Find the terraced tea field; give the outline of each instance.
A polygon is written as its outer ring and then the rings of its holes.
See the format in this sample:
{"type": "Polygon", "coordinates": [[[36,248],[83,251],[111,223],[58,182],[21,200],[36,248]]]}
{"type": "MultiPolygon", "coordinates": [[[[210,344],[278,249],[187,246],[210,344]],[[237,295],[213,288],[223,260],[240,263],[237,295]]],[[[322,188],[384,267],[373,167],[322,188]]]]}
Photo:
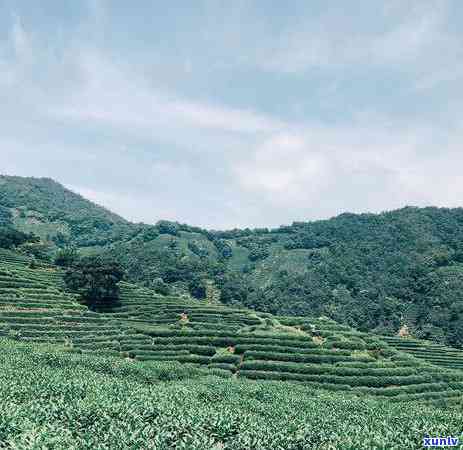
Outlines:
{"type": "MultiPolygon", "coordinates": [[[[44,266],[31,266],[30,261],[11,252],[0,252],[0,334],[21,341],[53,344],[66,347],[69,351],[105,355],[112,355],[151,363],[172,362],[188,363],[207,369],[220,376],[255,380],[274,380],[295,382],[309,387],[360,395],[368,394],[400,401],[416,399],[456,402],[460,400],[463,387],[463,372],[442,368],[428,362],[441,363],[444,357],[431,352],[425,362],[426,350],[407,355],[411,347],[401,348],[401,341],[361,333],[326,318],[279,317],[189,299],[184,297],[160,296],[147,289],[122,282],[120,302],[104,312],[92,312],[78,302],[75,296],[64,291],[61,272],[56,268],[44,266]]],[[[459,368],[457,363],[448,367],[459,368]]],[[[456,356],[462,353],[454,350],[456,356]]]]}
{"type": "Polygon", "coordinates": [[[147,449],[242,450],[354,449],[358,450],[383,449],[420,449],[425,435],[463,437],[461,431],[462,413],[460,408],[427,405],[411,401],[405,405],[372,398],[360,398],[348,393],[331,393],[299,384],[288,387],[288,383],[222,379],[210,375],[209,371],[183,364],[162,362],[148,363],[124,360],[119,358],[83,355],[65,352],[57,346],[16,342],[0,338],[0,447],[15,449],[147,449]]]}
{"type": "Polygon", "coordinates": [[[426,361],[435,365],[453,369],[463,369],[463,352],[459,350],[430,342],[409,338],[384,336],[381,338],[392,347],[412,355],[417,358],[426,361]]]}

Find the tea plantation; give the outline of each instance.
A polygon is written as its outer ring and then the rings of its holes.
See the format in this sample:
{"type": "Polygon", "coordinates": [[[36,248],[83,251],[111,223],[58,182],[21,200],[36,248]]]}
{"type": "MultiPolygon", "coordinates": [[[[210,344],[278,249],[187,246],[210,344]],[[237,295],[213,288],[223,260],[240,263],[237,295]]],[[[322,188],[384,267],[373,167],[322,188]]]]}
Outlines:
{"type": "Polygon", "coordinates": [[[454,436],[462,438],[461,427],[463,415],[459,409],[409,401],[406,405],[345,393],[330,393],[300,384],[241,380],[232,378],[224,379],[212,375],[206,370],[174,362],[139,362],[110,357],[90,356],[66,352],[58,346],[28,344],[0,338],[0,448],[19,449],[192,449],[202,450],[223,449],[243,450],[350,449],[409,449],[422,448],[422,436],[454,436]]]}
{"type": "Polygon", "coordinates": [[[283,317],[182,297],[157,295],[152,291],[123,281],[119,303],[103,311],[92,312],[64,289],[63,272],[55,267],[36,263],[16,253],[2,250],[0,254],[0,377],[0,447],[20,449],[39,448],[186,448],[197,449],[419,448],[424,434],[458,436],[462,415],[459,411],[463,389],[463,352],[411,339],[362,333],[323,317],[283,317]]]}
{"type": "Polygon", "coordinates": [[[408,338],[404,338],[388,336],[383,336],[382,339],[384,339],[390,346],[412,355],[419,359],[427,361],[439,366],[455,369],[463,369],[463,352],[452,348],[430,342],[408,338]]]}
{"type": "MultiPolygon", "coordinates": [[[[463,372],[435,366],[444,362],[444,356],[436,356],[436,347],[429,347],[409,353],[415,341],[375,336],[359,332],[325,318],[278,317],[243,309],[234,309],[218,304],[202,302],[183,297],[164,297],[132,284],[122,283],[120,303],[105,312],[92,312],[78,302],[75,296],[64,291],[61,272],[51,266],[34,266],[25,258],[15,253],[2,251],[0,270],[0,334],[17,340],[64,345],[70,350],[76,352],[118,356],[141,361],[174,361],[193,364],[229,376],[252,379],[290,381],[328,390],[368,394],[400,401],[414,399],[459,401],[463,384],[463,372]]],[[[462,352],[453,349],[446,360],[451,368],[458,368],[462,352]]]]}

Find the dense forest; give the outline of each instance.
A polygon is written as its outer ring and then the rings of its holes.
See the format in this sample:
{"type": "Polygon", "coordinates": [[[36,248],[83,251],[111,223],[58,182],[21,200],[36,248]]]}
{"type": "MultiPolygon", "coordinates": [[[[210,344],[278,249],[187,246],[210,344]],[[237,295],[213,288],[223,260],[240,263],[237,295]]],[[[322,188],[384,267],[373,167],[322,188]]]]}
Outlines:
{"type": "Polygon", "coordinates": [[[39,257],[54,259],[60,249],[74,249],[83,255],[99,253],[116,259],[123,267],[127,278],[166,293],[172,290],[186,292],[199,299],[219,299],[226,304],[243,305],[274,314],[305,315],[324,315],[362,330],[390,334],[406,329],[416,337],[426,338],[456,346],[463,346],[463,209],[429,208],[408,207],[395,211],[378,214],[343,214],[333,219],[311,222],[299,222],[273,229],[211,231],[162,220],[155,225],[133,224],[71,192],[52,180],[14,177],[0,177],[0,226],[24,233],[29,241],[18,245],[30,248],[40,244],[30,242],[31,232],[41,238],[39,257]]]}

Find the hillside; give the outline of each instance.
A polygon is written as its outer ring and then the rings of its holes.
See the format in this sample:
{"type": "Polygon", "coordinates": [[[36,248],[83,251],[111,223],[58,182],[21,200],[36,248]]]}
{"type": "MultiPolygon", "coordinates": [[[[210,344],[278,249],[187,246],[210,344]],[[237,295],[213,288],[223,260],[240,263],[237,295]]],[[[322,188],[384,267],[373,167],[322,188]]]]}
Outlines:
{"type": "Polygon", "coordinates": [[[463,346],[463,304],[460,294],[463,288],[463,209],[427,208],[410,207],[380,214],[343,214],[333,219],[313,222],[300,222],[274,229],[211,231],[185,225],[163,221],[155,225],[132,224],[72,193],[51,180],[14,177],[0,177],[0,219],[12,222],[20,230],[34,232],[51,243],[50,255],[57,246],[75,245],[84,253],[98,251],[111,254],[123,264],[129,281],[140,283],[161,293],[188,293],[199,299],[205,298],[219,300],[227,305],[246,307],[271,314],[302,316],[326,316],[338,322],[358,329],[392,336],[405,326],[413,337],[455,347],[463,346]]]}
{"type": "MultiPolygon", "coordinates": [[[[147,289],[123,282],[120,303],[105,312],[91,312],[72,295],[63,291],[62,272],[52,266],[30,267],[30,260],[12,252],[0,251],[0,334],[21,342],[48,343],[75,353],[123,357],[129,360],[153,362],[168,361],[192,364],[217,376],[244,379],[293,381],[308,387],[359,395],[367,394],[398,401],[446,399],[447,402],[460,401],[463,384],[463,372],[444,368],[446,361],[433,360],[434,353],[429,351],[429,360],[416,358],[396,349],[379,336],[358,332],[324,317],[279,317],[183,297],[161,296],[147,289]]],[[[463,353],[453,349],[453,360],[456,368],[463,367],[463,353]]]]}
{"type": "Polygon", "coordinates": [[[46,178],[26,178],[0,175],[0,216],[6,223],[11,222],[20,230],[26,232],[32,232],[44,240],[60,245],[72,243],[82,247],[105,245],[115,239],[121,239],[130,228],[129,223],[117,215],[101,207],[66,189],[58,183],[46,178]]]}
{"type": "Polygon", "coordinates": [[[8,341],[0,338],[0,403],[3,411],[0,417],[0,444],[6,448],[105,449],[110,448],[224,450],[254,450],[345,449],[369,450],[375,448],[422,449],[423,436],[455,436],[461,438],[462,409],[410,402],[405,405],[366,397],[359,398],[347,393],[332,393],[294,384],[288,389],[287,383],[268,381],[253,382],[220,379],[194,367],[164,362],[151,363],[135,362],[108,357],[77,355],[62,348],[8,341]]]}

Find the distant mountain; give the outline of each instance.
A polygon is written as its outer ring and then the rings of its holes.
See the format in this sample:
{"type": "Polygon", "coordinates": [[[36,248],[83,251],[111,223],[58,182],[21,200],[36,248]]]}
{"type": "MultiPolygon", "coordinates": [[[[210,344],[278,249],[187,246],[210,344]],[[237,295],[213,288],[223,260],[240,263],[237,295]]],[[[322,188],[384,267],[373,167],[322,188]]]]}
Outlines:
{"type": "Polygon", "coordinates": [[[2,176],[0,180],[0,222],[11,220],[18,229],[37,234],[57,247],[73,244],[84,252],[97,251],[109,253],[121,261],[127,271],[128,279],[163,292],[171,289],[188,291],[197,298],[212,297],[230,305],[241,305],[276,314],[305,315],[326,315],[337,321],[363,330],[391,334],[406,330],[416,336],[458,346],[463,345],[463,209],[408,207],[395,211],[378,214],[343,214],[333,219],[311,222],[298,222],[275,229],[212,231],[162,220],[155,225],[133,224],[71,192],[52,180],[2,176]]]}
{"type": "MultiPolygon", "coordinates": [[[[105,245],[115,239],[119,239],[130,227],[129,222],[117,215],[102,207],[98,206],[65,188],[60,184],[48,178],[27,178],[11,176],[0,176],[0,206],[10,211],[12,220],[16,227],[24,231],[32,231],[43,239],[61,244],[71,242],[80,246],[105,245]]],[[[2,216],[0,208],[0,221],[2,216]]]]}

